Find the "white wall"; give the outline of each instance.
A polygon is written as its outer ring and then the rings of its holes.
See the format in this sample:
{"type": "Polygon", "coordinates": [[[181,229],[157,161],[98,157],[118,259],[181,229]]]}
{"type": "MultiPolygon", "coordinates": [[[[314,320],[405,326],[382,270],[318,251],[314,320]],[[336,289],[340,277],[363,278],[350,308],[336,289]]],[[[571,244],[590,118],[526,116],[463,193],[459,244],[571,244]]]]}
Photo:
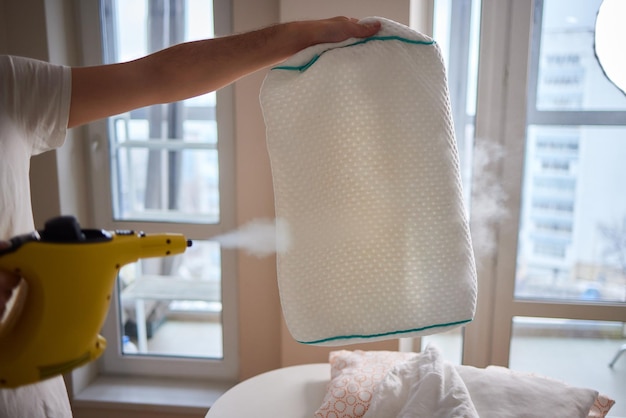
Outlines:
{"type": "Polygon", "coordinates": [[[5,51],[7,47],[6,34],[6,25],[4,17],[6,16],[6,14],[4,10],[5,8],[5,0],[0,0],[0,51],[5,51]]]}
{"type": "Polygon", "coordinates": [[[306,0],[280,0],[280,17],[281,21],[286,21],[304,19],[316,19],[337,16],[345,16],[358,18],[362,18],[370,16],[381,16],[409,25],[409,0],[344,0],[340,1],[332,0],[318,0],[314,1],[306,0]]]}

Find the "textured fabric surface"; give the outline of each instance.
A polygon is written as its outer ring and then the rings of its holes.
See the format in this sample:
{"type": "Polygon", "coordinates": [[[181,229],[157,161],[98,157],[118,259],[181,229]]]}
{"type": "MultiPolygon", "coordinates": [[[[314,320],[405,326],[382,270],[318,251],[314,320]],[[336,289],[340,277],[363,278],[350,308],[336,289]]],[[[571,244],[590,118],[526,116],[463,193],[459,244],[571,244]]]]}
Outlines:
{"type": "MultiPolygon", "coordinates": [[[[370,406],[363,418],[388,418],[392,417],[405,418],[489,418],[476,410],[466,386],[453,365],[449,362],[445,361],[437,348],[429,344],[424,351],[414,358],[393,367],[380,382],[375,389],[370,406]]],[[[494,414],[491,418],[501,418],[494,414]]],[[[519,417],[527,417],[520,413],[519,417]]]]}
{"type": "Polygon", "coordinates": [[[395,22],[378,17],[383,26],[375,37],[314,46],[297,54],[268,73],[261,90],[261,102],[267,129],[267,141],[274,183],[276,216],[289,224],[291,247],[277,256],[280,299],[288,329],[296,340],[306,344],[333,345],[434,333],[472,320],[476,301],[476,280],[474,260],[462,194],[445,72],[438,46],[429,38],[395,22]]]}
{"type": "Polygon", "coordinates": [[[357,351],[340,350],[331,352],[329,356],[329,362],[331,366],[331,378],[322,404],[314,414],[314,418],[333,418],[341,416],[358,418],[364,416],[368,409],[376,388],[383,380],[391,369],[404,362],[416,357],[418,353],[406,352],[380,351],[357,351]]]}

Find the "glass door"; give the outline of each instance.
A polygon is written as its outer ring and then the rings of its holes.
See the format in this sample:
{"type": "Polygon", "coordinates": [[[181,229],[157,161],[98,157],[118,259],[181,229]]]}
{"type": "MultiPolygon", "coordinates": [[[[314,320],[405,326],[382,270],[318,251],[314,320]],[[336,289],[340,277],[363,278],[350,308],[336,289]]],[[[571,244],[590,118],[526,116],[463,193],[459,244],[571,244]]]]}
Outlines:
{"type": "Polygon", "coordinates": [[[626,197],[623,184],[626,174],[626,95],[607,78],[595,55],[595,24],[602,0],[547,0],[530,2],[493,0],[435,0],[434,5],[434,38],[441,48],[446,62],[458,145],[462,164],[480,285],[476,319],[464,328],[422,338],[417,347],[432,343],[438,346],[447,360],[482,367],[495,364],[559,379],[574,385],[594,388],[616,399],[615,415],[626,415],[626,354],[619,354],[626,346],[626,197]]]}
{"type": "MultiPolygon", "coordinates": [[[[234,378],[237,373],[238,351],[236,279],[236,260],[234,252],[226,252],[211,238],[234,227],[234,155],[232,99],[232,87],[226,87],[216,92],[179,102],[156,105],[134,110],[93,123],[88,127],[91,140],[90,161],[94,173],[92,177],[94,218],[99,227],[112,230],[131,230],[149,233],[181,233],[194,243],[184,254],[172,257],[145,259],[122,268],[107,320],[102,331],[111,348],[104,353],[101,364],[103,373],[188,377],[234,378]]],[[[132,60],[179,43],[225,35],[231,32],[231,2],[227,0],[102,0],[80,4],[82,30],[90,39],[83,52],[86,64],[110,64],[132,60]]]]}
{"type": "MultiPolygon", "coordinates": [[[[513,79],[515,72],[514,65],[523,65],[522,51],[528,51],[526,86],[527,107],[524,119],[518,115],[507,120],[508,126],[521,126],[524,134],[521,142],[514,136],[505,138],[504,163],[514,167],[504,171],[503,182],[509,184],[513,199],[520,207],[512,209],[509,225],[501,228],[497,255],[496,286],[493,320],[492,362],[519,370],[541,374],[579,386],[591,387],[617,399],[616,408],[626,403],[626,357],[609,366],[626,341],[626,194],[623,189],[626,172],[626,96],[606,76],[597,60],[594,48],[595,23],[602,0],[536,0],[532,10],[530,31],[511,32],[511,57],[509,63],[513,79]]],[[[612,410],[618,415],[626,413],[626,407],[622,411],[612,410]]],[[[509,95],[515,87],[507,85],[509,95]]]]}

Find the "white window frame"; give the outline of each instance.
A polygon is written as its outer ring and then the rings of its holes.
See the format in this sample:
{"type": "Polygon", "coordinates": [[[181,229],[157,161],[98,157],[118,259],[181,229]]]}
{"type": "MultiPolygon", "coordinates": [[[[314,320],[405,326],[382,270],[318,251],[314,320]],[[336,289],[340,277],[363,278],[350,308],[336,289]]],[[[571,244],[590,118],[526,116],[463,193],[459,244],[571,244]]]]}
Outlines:
{"type": "Polygon", "coordinates": [[[531,82],[529,68],[533,63],[528,53],[532,40],[531,25],[537,1],[497,0],[482,0],[480,63],[475,137],[477,141],[492,141],[505,150],[506,160],[495,162],[488,167],[489,175],[501,180],[507,199],[505,203],[508,214],[506,221],[498,224],[495,233],[497,252],[477,260],[479,283],[479,297],[475,321],[467,326],[464,342],[463,363],[486,368],[490,363],[508,367],[513,316],[608,321],[619,321],[626,317],[626,305],[617,303],[549,302],[516,299],[514,295],[517,255],[517,249],[524,165],[527,119],[534,124],[567,124],[590,125],[605,124],[624,125],[624,112],[555,112],[537,111],[534,107],[535,101],[532,95],[527,96],[527,83],[531,82]]]}
{"type": "MultiPolygon", "coordinates": [[[[198,224],[185,224],[176,222],[114,221],[113,210],[110,158],[108,139],[108,121],[103,120],[92,123],[86,127],[89,148],[88,157],[91,174],[92,206],[93,220],[99,229],[130,229],[148,232],[167,232],[180,233],[191,239],[205,239],[235,228],[235,185],[234,110],[233,87],[229,86],[219,90],[217,96],[216,118],[218,122],[218,142],[220,190],[220,222],[214,225],[198,224]]],[[[236,257],[235,251],[223,251],[221,262],[223,358],[219,360],[176,357],[150,356],[123,356],[119,349],[122,345],[119,329],[119,300],[116,289],[102,333],[108,342],[108,347],[101,359],[99,365],[101,374],[119,374],[139,376],[151,376],[232,380],[238,378],[238,323],[236,257]]],[[[98,65],[103,63],[102,28],[98,1],[75,1],[78,10],[80,37],[82,41],[83,65],[98,65]]],[[[214,0],[215,36],[228,35],[232,30],[232,6],[230,0],[214,0]]]]}

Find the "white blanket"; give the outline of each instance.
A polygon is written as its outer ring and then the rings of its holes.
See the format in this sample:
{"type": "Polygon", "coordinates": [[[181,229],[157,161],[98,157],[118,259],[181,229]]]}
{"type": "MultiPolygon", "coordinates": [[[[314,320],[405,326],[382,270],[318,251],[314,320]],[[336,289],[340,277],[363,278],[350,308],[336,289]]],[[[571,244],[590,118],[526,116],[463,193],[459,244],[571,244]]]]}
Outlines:
{"type": "Polygon", "coordinates": [[[595,390],[572,387],[557,381],[533,375],[518,373],[499,367],[491,367],[480,369],[468,366],[455,366],[443,360],[437,348],[429,346],[422,354],[413,359],[398,365],[389,372],[376,389],[371,404],[364,418],[377,418],[460,417],[503,418],[512,417],[537,418],[551,416],[574,418],[587,416],[598,394],[595,390]]]}

